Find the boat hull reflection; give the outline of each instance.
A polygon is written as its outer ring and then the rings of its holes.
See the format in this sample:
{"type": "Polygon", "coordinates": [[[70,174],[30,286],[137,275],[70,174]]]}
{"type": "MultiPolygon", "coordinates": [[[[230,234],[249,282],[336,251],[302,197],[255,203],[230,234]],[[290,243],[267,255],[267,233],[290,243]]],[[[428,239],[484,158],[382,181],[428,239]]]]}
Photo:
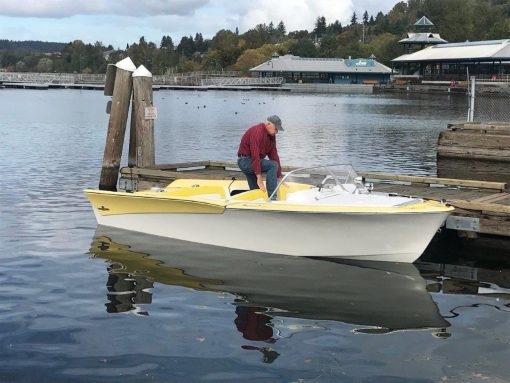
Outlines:
{"type": "Polygon", "coordinates": [[[384,262],[350,261],[328,258],[291,257],[221,248],[154,236],[102,226],[98,226],[90,251],[93,256],[107,260],[110,264],[117,264],[116,269],[134,276],[143,276],[152,281],[164,284],[183,286],[199,290],[230,292],[243,300],[242,304],[268,308],[266,314],[318,320],[333,320],[351,324],[381,328],[390,331],[406,329],[445,328],[450,324],[441,317],[436,305],[427,291],[425,281],[413,264],[384,262]]]}

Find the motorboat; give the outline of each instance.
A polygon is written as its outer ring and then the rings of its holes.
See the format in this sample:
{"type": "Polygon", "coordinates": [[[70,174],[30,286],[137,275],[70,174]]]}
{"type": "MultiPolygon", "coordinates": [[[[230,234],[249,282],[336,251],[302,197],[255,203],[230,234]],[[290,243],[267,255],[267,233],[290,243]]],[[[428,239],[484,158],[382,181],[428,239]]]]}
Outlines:
{"type": "Polygon", "coordinates": [[[453,208],[441,202],[377,192],[348,165],[335,166],[320,166],[293,170],[285,175],[271,197],[259,189],[249,190],[246,180],[176,179],[164,188],[127,192],[84,190],[85,194],[92,204],[97,221],[101,225],[193,242],[229,248],[268,253],[301,256],[340,257],[349,259],[405,262],[412,263],[420,256],[453,208]]]}
{"type": "Polygon", "coordinates": [[[315,320],[333,320],[353,325],[352,330],[358,333],[378,334],[401,330],[431,329],[435,334],[451,325],[441,316],[436,304],[427,290],[427,284],[415,265],[406,263],[355,261],[328,257],[324,258],[292,257],[211,246],[106,227],[99,225],[89,250],[93,258],[106,260],[108,272],[108,297],[110,312],[129,311],[139,312],[150,311],[149,303],[158,301],[161,289],[149,289],[156,283],[171,286],[177,286],[194,290],[232,294],[231,301],[236,307],[231,310],[238,312],[237,306],[256,308],[257,312],[273,317],[315,320]]]}

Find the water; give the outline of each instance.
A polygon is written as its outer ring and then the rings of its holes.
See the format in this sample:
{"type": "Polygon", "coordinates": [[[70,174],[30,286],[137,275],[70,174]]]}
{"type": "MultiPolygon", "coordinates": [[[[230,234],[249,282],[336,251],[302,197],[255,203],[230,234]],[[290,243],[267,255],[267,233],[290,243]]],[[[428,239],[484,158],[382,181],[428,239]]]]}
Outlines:
{"type": "MultiPolygon", "coordinates": [[[[506,364],[510,356],[509,269],[420,263],[413,265],[352,264],[224,251],[99,228],[81,191],[98,183],[108,116],[104,113],[106,98],[98,91],[58,91],[0,90],[0,160],[2,164],[0,198],[0,381],[11,382],[239,382],[508,382],[510,378],[506,364]]],[[[278,138],[282,162],[288,166],[349,161],[359,170],[390,171],[424,175],[436,173],[435,150],[438,133],[450,122],[463,120],[466,112],[465,98],[349,95],[323,96],[241,92],[155,92],[158,117],[156,124],[156,151],[157,163],[211,159],[233,161],[241,133],[250,125],[278,112],[287,128],[278,138]]],[[[432,250],[438,258],[450,255],[442,248],[432,250]]]]}

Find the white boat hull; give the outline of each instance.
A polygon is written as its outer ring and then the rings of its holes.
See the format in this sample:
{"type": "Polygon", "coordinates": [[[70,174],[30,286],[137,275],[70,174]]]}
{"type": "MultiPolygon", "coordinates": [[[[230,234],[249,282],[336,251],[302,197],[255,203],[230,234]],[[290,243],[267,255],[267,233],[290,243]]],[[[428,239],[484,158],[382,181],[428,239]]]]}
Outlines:
{"type": "Polygon", "coordinates": [[[423,252],[437,230],[447,217],[448,212],[420,213],[311,213],[280,211],[271,211],[226,209],[223,214],[149,213],[102,215],[95,209],[96,217],[99,224],[107,226],[199,243],[224,247],[261,252],[296,256],[341,257],[350,259],[401,262],[414,262],[423,252]]]}

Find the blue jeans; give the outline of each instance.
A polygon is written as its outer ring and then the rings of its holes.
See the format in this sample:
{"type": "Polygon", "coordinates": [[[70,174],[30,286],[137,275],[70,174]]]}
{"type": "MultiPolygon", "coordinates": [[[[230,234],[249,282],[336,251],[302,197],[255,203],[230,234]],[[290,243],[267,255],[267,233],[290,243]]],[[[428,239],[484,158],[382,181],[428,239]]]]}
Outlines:
{"type": "MultiPolygon", "coordinates": [[[[266,174],[266,188],[269,197],[274,192],[277,186],[278,164],[276,161],[264,159],[260,159],[261,167],[261,171],[266,174]]],[[[256,174],[254,172],[252,168],[251,161],[251,157],[239,157],[237,162],[239,167],[246,177],[250,188],[249,190],[258,189],[256,174]]],[[[276,196],[273,198],[276,199],[276,196]]]]}

